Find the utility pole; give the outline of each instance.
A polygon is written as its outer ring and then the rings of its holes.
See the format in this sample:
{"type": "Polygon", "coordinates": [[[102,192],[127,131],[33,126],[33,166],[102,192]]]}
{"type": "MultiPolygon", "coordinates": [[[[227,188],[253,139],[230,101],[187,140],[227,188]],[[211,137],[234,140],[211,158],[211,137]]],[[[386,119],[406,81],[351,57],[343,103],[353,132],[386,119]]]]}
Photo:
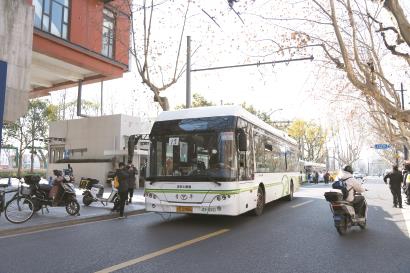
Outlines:
{"type": "Polygon", "coordinates": [[[191,106],[191,37],[189,36],[187,36],[187,59],[186,78],[186,108],[190,108],[191,106]]]}
{"type": "MultiPolygon", "coordinates": [[[[406,109],[404,107],[404,91],[407,91],[405,90],[404,90],[403,81],[401,84],[401,88],[400,90],[396,90],[396,91],[401,92],[401,106],[402,110],[406,109]]],[[[406,145],[403,145],[404,160],[408,160],[408,150],[406,145]]],[[[398,162],[398,159],[397,160],[398,162]]]]}
{"type": "Polygon", "coordinates": [[[104,88],[103,81],[101,81],[100,96],[100,102],[101,104],[100,109],[100,113],[102,117],[103,115],[103,92],[104,88]]]}
{"type": "Polygon", "coordinates": [[[283,63],[287,63],[297,61],[310,60],[311,62],[314,58],[313,55],[309,57],[298,58],[294,59],[289,59],[276,61],[264,62],[260,62],[248,64],[236,65],[213,67],[198,69],[191,69],[191,37],[187,35],[187,57],[186,80],[186,108],[190,108],[191,106],[191,72],[195,72],[204,71],[224,69],[235,68],[240,67],[257,66],[270,64],[283,63]]]}

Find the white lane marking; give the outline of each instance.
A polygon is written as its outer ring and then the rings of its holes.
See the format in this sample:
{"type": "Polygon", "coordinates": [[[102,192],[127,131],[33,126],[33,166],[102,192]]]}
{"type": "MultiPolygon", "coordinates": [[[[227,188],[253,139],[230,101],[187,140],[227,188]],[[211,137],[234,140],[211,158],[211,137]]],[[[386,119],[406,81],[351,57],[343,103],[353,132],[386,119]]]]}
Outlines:
{"type": "Polygon", "coordinates": [[[304,202],[303,202],[296,205],[290,207],[294,208],[305,205],[314,201],[315,200],[309,200],[304,202]]]}
{"type": "Polygon", "coordinates": [[[403,218],[406,224],[407,229],[408,237],[410,237],[410,212],[408,208],[403,208],[402,210],[401,208],[402,215],[403,213],[403,218]]]}
{"type": "MultiPolygon", "coordinates": [[[[90,224],[98,222],[103,222],[115,220],[118,220],[118,218],[112,218],[110,219],[98,220],[90,222],[81,223],[70,225],[62,226],[58,227],[54,227],[38,230],[20,233],[18,234],[14,234],[10,235],[0,236],[0,240],[3,239],[7,238],[11,238],[25,235],[29,235],[44,232],[49,231],[62,229],[66,228],[79,226],[83,225],[90,224]]],[[[126,217],[128,218],[145,215],[154,214],[154,212],[148,212],[139,214],[134,215],[130,215],[126,217]]]]}
{"type": "Polygon", "coordinates": [[[137,258],[133,259],[127,261],[101,270],[94,273],[108,273],[116,271],[147,260],[166,254],[202,241],[222,234],[229,231],[229,229],[222,229],[215,232],[211,233],[180,243],[148,254],[137,258]]]}

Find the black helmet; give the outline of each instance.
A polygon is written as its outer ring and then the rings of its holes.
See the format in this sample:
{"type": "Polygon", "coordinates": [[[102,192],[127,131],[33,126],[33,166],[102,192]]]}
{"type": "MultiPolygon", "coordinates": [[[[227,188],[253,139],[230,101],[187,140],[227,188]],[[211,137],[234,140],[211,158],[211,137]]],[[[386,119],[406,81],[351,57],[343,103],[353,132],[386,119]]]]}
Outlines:
{"type": "Polygon", "coordinates": [[[353,174],[353,170],[351,166],[350,165],[346,165],[343,169],[343,171],[348,172],[352,174],[353,174]]]}

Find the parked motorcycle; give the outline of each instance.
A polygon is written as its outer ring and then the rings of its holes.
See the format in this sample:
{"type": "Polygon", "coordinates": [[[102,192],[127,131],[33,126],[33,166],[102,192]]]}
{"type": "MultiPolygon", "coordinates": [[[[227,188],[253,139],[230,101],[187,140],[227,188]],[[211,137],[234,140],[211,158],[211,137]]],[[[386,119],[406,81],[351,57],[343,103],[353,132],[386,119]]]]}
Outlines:
{"type": "Polygon", "coordinates": [[[66,183],[70,183],[74,184],[75,182],[75,180],[72,169],[63,169],[63,177],[66,183]]]}
{"type": "Polygon", "coordinates": [[[103,196],[104,190],[104,186],[100,184],[98,180],[97,179],[87,178],[81,178],[79,186],[80,189],[84,189],[83,196],[83,203],[85,206],[89,206],[92,202],[97,202],[97,201],[101,202],[104,206],[107,206],[109,202],[110,203],[114,203],[114,207],[118,207],[119,203],[119,201],[118,190],[113,187],[111,192],[108,198],[104,198],[103,196]]]}
{"type": "Polygon", "coordinates": [[[30,187],[30,192],[29,196],[34,206],[34,211],[38,211],[44,207],[48,210],[48,207],[58,207],[65,206],[66,212],[70,215],[79,215],[80,206],[76,198],[75,188],[73,184],[68,181],[71,179],[64,179],[62,176],[62,172],[58,170],[53,170],[55,177],[53,184],[57,187],[57,192],[54,197],[49,195],[51,190],[52,192],[53,187],[49,185],[45,184],[40,184],[40,176],[31,175],[24,177],[25,181],[30,187]]]}
{"type": "MultiPolygon", "coordinates": [[[[358,226],[362,229],[365,229],[367,224],[367,203],[365,199],[362,208],[355,207],[352,203],[343,200],[343,194],[339,192],[325,192],[324,196],[327,201],[330,202],[330,208],[333,214],[334,224],[337,230],[340,235],[344,235],[351,226],[358,226]]],[[[357,196],[362,194],[356,193],[357,196]]]]}

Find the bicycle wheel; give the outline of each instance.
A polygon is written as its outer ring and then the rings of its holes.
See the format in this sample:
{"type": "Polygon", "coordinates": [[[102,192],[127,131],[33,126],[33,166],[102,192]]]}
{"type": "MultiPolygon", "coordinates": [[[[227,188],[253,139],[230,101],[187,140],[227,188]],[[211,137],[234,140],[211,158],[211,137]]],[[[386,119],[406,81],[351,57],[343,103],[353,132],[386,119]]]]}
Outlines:
{"type": "Polygon", "coordinates": [[[21,196],[18,196],[9,201],[6,206],[5,211],[5,216],[8,221],[12,223],[17,224],[23,223],[30,219],[32,216],[34,212],[33,208],[33,204],[31,200],[21,196]]]}

